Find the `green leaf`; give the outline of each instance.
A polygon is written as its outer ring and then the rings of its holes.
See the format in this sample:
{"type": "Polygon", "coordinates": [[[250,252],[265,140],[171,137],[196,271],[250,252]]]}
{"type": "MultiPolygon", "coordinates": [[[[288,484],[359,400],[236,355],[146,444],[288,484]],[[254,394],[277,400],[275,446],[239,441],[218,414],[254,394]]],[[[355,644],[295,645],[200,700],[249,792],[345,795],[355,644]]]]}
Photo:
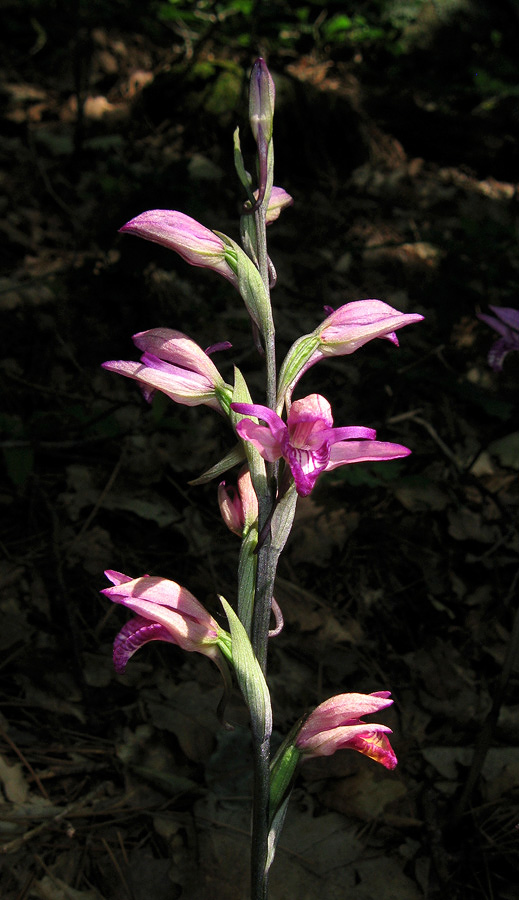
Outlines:
{"type": "Polygon", "coordinates": [[[282,364],[278,381],[277,408],[278,413],[281,413],[287,396],[290,396],[295,383],[299,376],[301,371],[320,344],[320,337],[313,333],[308,335],[304,335],[297,340],[289,350],[282,364]]]}
{"type": "Polygon", "coordinates": [[[234,466],[243,462],[245,455],[243,446],[238,444],[227,453],[225,457],[197,478],[187,483],[194,486],[204,484],[208,482],[214,478],[219,476],[234,466]]]}
{"type": "Polygon", "coordinates": [[[273,862],[278,841],[283,827],[290,798],[289,793],[274,815],[268,836],[268,849],[267,858],[264,871],[268,872],[273,862]]]}
{"type": "Polygon", "coordinates": [[[248,635],[250,636],[254,603],[256,581],[257,563],[257,556],[256,551],[258,536],[257,526],[253,525],[242,539],[238,567],[238,597],[237,606],[240,620],[243,624],[248,635]]]}
{"type": "Polygon", "coordinates": [[[264,676],[245,629],[236,613],[224,597],[219,597],[226,614],[231,632],[233,661],[237,679],[251,716],[251,722],[253,733],[262,742],[270,735],[272,728],[272,711],[269,690],[264,676]]]}
{"type": "Polygon", "coordinates": [[[219,231],[214,231],[216,235],[221,238],[226,246],[225,260],[238,278],[238,289],[250,316],[266,340],[273,333],[274,329],[270,298],[263,282],[259,271],[252,261],[238,244],[219,231]]]}
{"type": "Polygon", "coordinates": [[[282,552],[292,528],[298,497],[294,483],[292,483],[284,495],[276,505],[272,518],[271,524],[272,546],[272,552],[278,556],[282,552]]]}
{"type": "Polygon", "coordinates": [[[254,199],[252,189],[252,183],[251,178],[245,167],[241,150],[239,127],[237,127],[233,133],[234,151],[234,159],[235,169],[242,185],[247,192],[249,200],[253,203],[254,199]]]}
{"type": "Polygon", "coordinates": [[[273,822],[282,803],[291,787],[301,755],[300,751],[296,748],[293,742],[299,729],[300,724],[299,722],[297,730],[293,730],[278,751],[271,767],[270,790],[270,815],[273,822]]]}

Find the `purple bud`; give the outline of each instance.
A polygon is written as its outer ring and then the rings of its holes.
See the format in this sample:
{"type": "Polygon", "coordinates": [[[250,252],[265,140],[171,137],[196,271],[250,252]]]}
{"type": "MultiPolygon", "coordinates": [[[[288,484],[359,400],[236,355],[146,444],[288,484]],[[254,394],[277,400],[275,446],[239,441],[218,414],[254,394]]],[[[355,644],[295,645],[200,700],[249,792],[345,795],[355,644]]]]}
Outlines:
{"type": "Polygon", "coordinates": [[[272,137],[275,96],[275,90],[274,83],[265,62],[262,58],[258,58],[254,64],[251,72],[249,100],[250,125],[258,146],[262,138],[268,144],[272,137]]]}

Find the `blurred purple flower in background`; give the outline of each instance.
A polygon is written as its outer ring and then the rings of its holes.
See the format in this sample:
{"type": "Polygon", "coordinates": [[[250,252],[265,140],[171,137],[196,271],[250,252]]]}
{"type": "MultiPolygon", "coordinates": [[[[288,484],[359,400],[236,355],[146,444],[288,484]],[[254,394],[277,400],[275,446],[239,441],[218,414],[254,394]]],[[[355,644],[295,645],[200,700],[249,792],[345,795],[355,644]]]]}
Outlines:
{"type": "Polygon", "coordinates": [[[479,319],[487,324],[502,336],[492,345],[488,355],[488,360],[489,364],[494,371],[498,372],[502,370],[505,357],[510,351],[519,351],[519,311],[513,308],[490,306],[489,308],[495,313],[495,317],[483,313],[477,314],[479,319]]]}

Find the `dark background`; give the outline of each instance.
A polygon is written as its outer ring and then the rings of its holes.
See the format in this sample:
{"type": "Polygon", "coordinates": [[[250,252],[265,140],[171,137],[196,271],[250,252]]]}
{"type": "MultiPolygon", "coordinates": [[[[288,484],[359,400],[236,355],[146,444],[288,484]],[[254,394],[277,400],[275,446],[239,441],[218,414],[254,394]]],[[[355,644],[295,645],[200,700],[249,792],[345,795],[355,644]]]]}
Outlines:
{"type": "Polygon", "coordinates": [[[517,427],[519,357],[512,353],[496,375],[485,359],[496,335],[476,317],[491,305],[518,307],[518,0],[383,0],[351,3],[221,2],[2,2],[0,290],[2,414],[0,696],[1,898],[65,900],[232,900],[246,896],[250,784],[246,716],[238,693],[227,712],[236,730],[223,732],[214,714],[220,694],[218,674],[205,659],[158,643],[140,651],[121,678],[111,668],[111,641],[127,617],[100,596],[105,568],[167,576],[186,586],[219,618],[216,593],[234,599],[238,542],[220,522],[214,484],[192,488],[188,483],[229,450],[229,431],[213,412],[179,407],[158,396],[150,409],[135,386],[99,368],[104,359],[138,358],[130,335],[158,325],[180,329],[203,346],[228,339],[234,347],[216,360],[227,381],[236,362],[246,375],[256,402],[263,402],[262,379],[245,309],[230,285],[159,247],[116,232],[125,221],[148,208],[176,208],[236,238],[241,195],[232,166],[232,129],[240,124],[245,155],[253,163],[246,118],[247,76],[255,56],[264,55],[276,82],[276,180],[296,202],[268,232],[279,283],[273,295],[280,354],[323,319],[323,307],[372,296],[426,319],[400,333],[400,350],[382,340],[313,368],[299,385],[300,396],[319,390],[331,399],[336,425],[360,424],[413,449],[406,461],[346,467],[323,477],[299,510],[293,535],[280,565],[276,596],[286,616],[286,630],[271,643],[270,676],[278,741],[302,712],[337,692],[391,690],[396,702],[382,720],[391,725],[399,766],[393,774],[352,752],[303,766],[272,875],[272,898],[413,900],[417,898],[516,898],[519,866],[519,699],[517,677],[517,603],[519,434],[517,427]]]}

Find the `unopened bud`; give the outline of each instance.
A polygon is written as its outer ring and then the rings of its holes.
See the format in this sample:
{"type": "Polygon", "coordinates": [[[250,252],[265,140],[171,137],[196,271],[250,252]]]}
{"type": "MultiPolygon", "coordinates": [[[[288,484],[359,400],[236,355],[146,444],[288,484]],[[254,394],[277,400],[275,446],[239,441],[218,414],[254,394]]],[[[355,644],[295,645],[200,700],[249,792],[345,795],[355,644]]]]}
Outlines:
{"type": "Polygon", "coordinates": [[[258,58],[254,64],[251,72],[249,102],[250,124],[255,139],[258,144],[262,135],[267,144],[272,138],[275,97],[275,90],[274,83],[265,62],[262,58],[258,58]]]}

